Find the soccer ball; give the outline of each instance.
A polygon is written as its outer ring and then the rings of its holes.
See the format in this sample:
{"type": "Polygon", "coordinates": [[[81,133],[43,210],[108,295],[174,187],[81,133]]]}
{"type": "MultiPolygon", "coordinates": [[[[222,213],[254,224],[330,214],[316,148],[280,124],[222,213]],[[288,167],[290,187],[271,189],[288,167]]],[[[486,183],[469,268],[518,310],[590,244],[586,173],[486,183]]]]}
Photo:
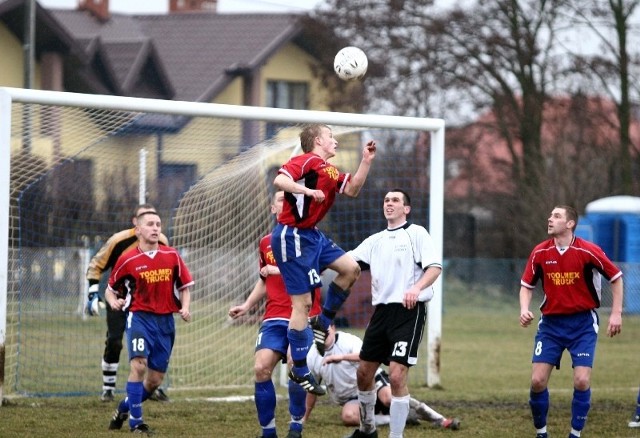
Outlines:
{"type": "Polygon", "coordinates": [[[359,48],[353,46],[349,46],[340,50],[336,55],[334,61],[334,69],[338,77],[343,80],[348,81],[362,79],[366,73],[368,65],[368,60],[366,54],[359,48]]]}

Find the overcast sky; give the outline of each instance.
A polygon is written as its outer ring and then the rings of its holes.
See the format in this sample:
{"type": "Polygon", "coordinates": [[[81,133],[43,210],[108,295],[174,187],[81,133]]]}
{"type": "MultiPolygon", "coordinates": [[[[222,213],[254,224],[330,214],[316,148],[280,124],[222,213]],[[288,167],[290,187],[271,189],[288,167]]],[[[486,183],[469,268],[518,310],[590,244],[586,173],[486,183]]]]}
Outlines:
{"type": "MultiPolygon", "coordinates": [[[[305,11],[312,8],[322,0],[217,0],[217,10],[222,13],[231,12],[288,12],[305,11]]],[[[169,0],[146,0],[142,1],[136,0],[109,0],[110,10],[115,13],[142,14],[162,14],[168,11],[169,0]]],[[[62,9],[76,9],[79,0],[36,0],[43,6],[47,8],[62,9]]]]}

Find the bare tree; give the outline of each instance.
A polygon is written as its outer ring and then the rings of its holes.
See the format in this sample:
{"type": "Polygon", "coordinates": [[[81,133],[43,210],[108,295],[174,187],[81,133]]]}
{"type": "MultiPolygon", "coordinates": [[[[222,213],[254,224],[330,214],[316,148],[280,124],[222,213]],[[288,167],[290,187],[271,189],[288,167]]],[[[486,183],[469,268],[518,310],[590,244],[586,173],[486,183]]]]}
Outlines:
{"type": "Polygon", "coordinates": [[[322,17],[332,23],[346,39],[365,48],[373,63],[380,62],[386,68],[381,75],[367,79],[370,93],[376,94],[371,103],[381,102],[376,108],[394,109],[401,114],[439,116],[451,120],[464,119],[460,112],[466,110],[473,112],[489,108],[496,115],[492,127],[507,144],[510,157],[510,174],[514,187],[511,193],[500,197],[500,208],[507,206],[509,210],[498,212],[503,217],[526,217],[528,222],[519,227],[505,226],[506,255],[517,253],[519,248],[541,234],[550,201],[546,196],[552,189],[545,186],[545,162],[542,146],[543,109],[548,96],[547,88],[561,68],[563,58],[554,52],[555,34],[564,0],[504,0],[484,1],[439,12],[429,0],[371,0],[360,2],[344,0],[329,0],[322,17]]]}
{"type": "Polygon", "coordinates": [[[633,64],[629,51],[629,38],[632,28],[631,19],[639,4],[640,0],[571,0],[568,20],[572,27],[586,28],[596,38],[600,49],[594,54],[577,53],[569,45],[565,49],[575,57],[575,71],[583,79],[576,82],[581,86],[593,79],[596,94],[606,94],[616,105],[616,116],[615,125],[618,131],[618,171],[614,175],[617,192],[627,194],[638,191],[637,181],[634,185],[632,151],[636,150],[634,156],[639,157],[639,145],[634,145],[630,136],[632,121],[632,92],[638,93],[638,89],[633,89],[632,84],[638,81],[632,79],[631,73],[633,64]]]}

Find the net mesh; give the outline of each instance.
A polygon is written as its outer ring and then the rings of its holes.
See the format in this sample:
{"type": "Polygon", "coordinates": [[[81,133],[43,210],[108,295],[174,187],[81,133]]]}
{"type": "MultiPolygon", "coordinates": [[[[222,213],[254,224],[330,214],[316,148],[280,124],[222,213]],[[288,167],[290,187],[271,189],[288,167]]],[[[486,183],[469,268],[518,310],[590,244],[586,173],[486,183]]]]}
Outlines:
{"type": "MultiPolygon", "coordinates": [[[[244,301],[258,278],[258,240],[274,226],[269,210],[271,184],[280,165],[297,152],[300,125],[292,124],[270,139],[246,144],[247,122],[259,137],[269,131],[267,122],[208,117],[187,117],[178,115],[12,103],[8,300],[5,369],[5,393],[48,395],[99,393],[102,386],[101,364],[106,328],[105,317],[87,317],[83,311],[87,285],[85,274],[88,260],[112,233],[130,227],[130,215],[138,203],[140,175],[146,183],[146,201],[155,205],[163,219],[163,231],[181,252],[197,283],[192,290],[192,323],[177,323],[177,337],[167,378],[170,386],[181,388],[219,388],[253,384],[253,350],[262,308],[256,309],[238,321],[228,321],[228,308],[244,301]]],[[[379,151],[368,180],[358,199],[340,197],[320,226],[341,248],[349,249],[386,225],[381,210],[384,193],[397,186],[413,193],[413,221],[428,225],[428,161],[426,139],[417,132],[333,127],[341,146],[332,162],[342,171],[354,172],[360,162],[362,143],[371,137],[377,139],[379,151]]],[[[344,326],[356,330],[363,328],[371,313],[367,274],[362,275],[338,318],[344,326]]],[[[117,389],[122,391],[128,371],[126,349],[122,352],[117,389]]]]}

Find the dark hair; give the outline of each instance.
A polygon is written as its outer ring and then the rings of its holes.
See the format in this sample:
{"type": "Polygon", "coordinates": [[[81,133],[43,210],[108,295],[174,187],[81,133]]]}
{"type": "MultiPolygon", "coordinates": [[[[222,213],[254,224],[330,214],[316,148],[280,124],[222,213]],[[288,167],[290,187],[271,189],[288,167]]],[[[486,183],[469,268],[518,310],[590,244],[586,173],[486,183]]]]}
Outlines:
{"type": "Polygon", "coordinates": [[[144,204],[139,204],[135,209],[133,212],[132,218],[136,218],[144,214],[148,213],[152,213],[157,214],[156,211],[155,207],[151,204],[146,203],[144,204]],[[139,213],[140,209],[144,210],[146,210],[139,213]]]}
{"type": "Polygon", "coordinates": [[[391,192],[397,192],[402,193],[404,199],[404,204],[407,206],[411,206],[411,201],[410,197],[407,192],[402,189],[396,188],[393,189],[388,191],[391,192]]]}
{"type": "Polygon", "coordinates": [[[280,192],[285,192],[282,190],[274,190],[270,196],[270,204],[274,204],[276,201],[277,194],[280,192]]]}
{"type": "Polygon", "coordinates": [[[315,138],[320,136],[322,128],[332,129],[328,125],[324,124],[311,124],[304,127],[300,134],[300,141],[303,152],[307,153],[312,151],[314,147],[315,138]]]}
{"type": "Polygon", "coordinates": [[[553,208],[557,208],[564,209],[567,221],[572,220],[574,221],[574,226],[572,227],[572,231],[575,231],[576,228],[578,223],[578,218],[579,216],[577,211],[574,207],[566,205],[557,205],[553,208]]]}

